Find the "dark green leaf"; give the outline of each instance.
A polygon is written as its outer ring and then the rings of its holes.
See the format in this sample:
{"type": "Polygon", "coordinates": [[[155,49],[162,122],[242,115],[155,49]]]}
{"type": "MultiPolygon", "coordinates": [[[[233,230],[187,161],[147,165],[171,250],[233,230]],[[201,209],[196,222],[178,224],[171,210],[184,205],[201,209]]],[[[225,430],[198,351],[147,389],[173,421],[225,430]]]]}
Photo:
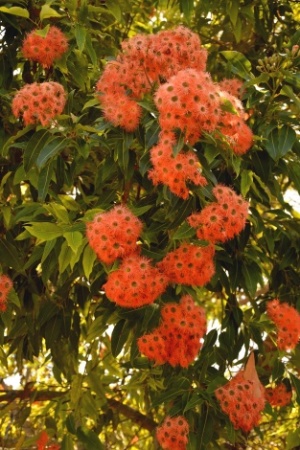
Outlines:
{"type": "Polygon", "coordinates": [[[265,143],[265,147],[267,151],[271,157],[274,161],[278,161],[282,157],[290,150],[291,150],[296,140],[296,134],[294,130],[289,126],[285,125],[278,129],[274,129],[268,136],[267,140],[268,139],[265,143]]]}
{"type": "Polygon", "coordinates": [[[112,355],[115,357],[119,355],[119,354],[122,350],[125,343],[126,342],[130,332],[130,328],[126,320],[122,318],[115,326],[112,333],[111,340],[111,347],[112,355]]]}
{"type": "Polygon", "coordinates": [[[28,142],[26,147],[24,151],[24,169],[27,173],[33,166],[36,162],[38,156],[46,144],[48,140],[52,137],[50,133],[47,130],[43,129],[34,133],[30,140],[28,142]]]}

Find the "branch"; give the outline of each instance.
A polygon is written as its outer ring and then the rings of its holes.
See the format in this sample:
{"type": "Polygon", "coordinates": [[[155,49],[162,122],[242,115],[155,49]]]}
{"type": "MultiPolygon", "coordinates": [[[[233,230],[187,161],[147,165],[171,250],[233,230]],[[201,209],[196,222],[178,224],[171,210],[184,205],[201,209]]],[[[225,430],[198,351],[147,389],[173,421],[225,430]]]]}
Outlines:
{"type": "Polygon", "coordinates": [[[127,418],[131,420],[135,423],[139,425],[143,428],[146,429],[151,432],[156,428],[158,424],[155,421],[136,410],[125,404],[121,403],[121,402],[111,398],[108,398],[107,401],[110,408],[119,412],[127,418]]]}
{"type": "MultiPolygon", "coordinates": [[[[9,403],[17,399],[22,400],[30,400],[34,402],[47,401],[53,400],[56,398],[61,397],[67,395],[69,391],[41,390],[36,390],[25,386],[24,390],[4,390],[0,391],[0,402],[7,402],[9,403]]],[[[131,420],[138,425],[147,430],[151,432],[156,428],[158,424],[153,420],[145,415],[125,404],[117,400],[111,398],[107,398],[107,403],[110,408],[117,411],[127,418],[131,420]]]]}

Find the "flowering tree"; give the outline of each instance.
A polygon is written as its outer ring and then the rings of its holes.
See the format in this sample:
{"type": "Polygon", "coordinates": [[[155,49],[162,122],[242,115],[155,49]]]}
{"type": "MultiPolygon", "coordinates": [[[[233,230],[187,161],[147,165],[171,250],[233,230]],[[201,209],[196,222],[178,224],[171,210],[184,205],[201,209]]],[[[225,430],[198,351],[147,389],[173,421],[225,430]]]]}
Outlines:
{"type": "Polygon", "coordinates": [[[300,12],[297,2],[214,1],[164,0],[29,1],[1,2],[1,76],[0,233],[1,438],[3,447],[23,449],[195,449],[279,447],[291,449],[300,445],[298,421],[300,398],[299,210],[294,206],[300,189],[299,134],[299,90],[300,34],[297,28],[300,12]],[[11,375],[19,375],[19,386],[13,385],[11,375]]]}

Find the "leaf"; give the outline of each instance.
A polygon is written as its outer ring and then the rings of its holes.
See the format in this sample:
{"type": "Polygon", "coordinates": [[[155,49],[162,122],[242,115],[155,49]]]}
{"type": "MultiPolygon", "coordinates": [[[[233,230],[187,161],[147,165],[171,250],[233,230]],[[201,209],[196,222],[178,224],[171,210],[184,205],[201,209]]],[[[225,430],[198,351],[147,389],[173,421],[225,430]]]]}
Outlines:
{"type": "Polygon", "coordinates": [[[62,244],[58,260],[58,265],[60,274],[61,274],[66,270],[70,263],[73,254],[72,250],[68,245],[66,241],[62,244]]]}
{"type": "Polygon", "coordinates": [[[286,445],[285,449],[288,450],[295,449],[299,449],[300,443],[300,429],[298,429],[294,431],[290,431],[286,439],[286,445]]]}
{"type": "Polygon", "coordinates": [[[273,129],[271,133],[268,135],[268,139],[265,143],[265,147],[268,153],[274,161],[278,161],[282,157],[290,150],[291,150],[297,138],[295,131],[289,126],[285,125],[280,128],[273,129]]]}
{"type": "Polygon", "coordinates": [[[86,39],[86,29],[82,26],[80,24],[76,24],[75,29],[75,36],[77,45],[80,52],[81,52],[84,50],[86,39]]]}
{"type": "Polygon", "coordinates": [[[46,164],[48,160],[58,154],[61,149],[66,145],[67,139],[62,137],[52,137],[43,148],[37,157],[36,162],[38,168],[41,169],[46,164]]]}
{"type": "Polygon", "coordinates": [[[97,258],[95,253],[89,245],[87,245],[84,250],[83,252],[83,256],[82,263],[84,274],[87,279],[89,279],[90,275],[92,272],[94,264],[97,258]]]}
{"type": "Polygon", "coordinates": [[[63,439],[62,442],[61,446],[61,450],[74,450],[73,440],[70,434],[65,434],[63,439]]]}
{"type": "Polygon", "coordinates": [[[187,21],[188,22],[189,22],[192,12],[194,8],[194,0],[180,0],[180,9],[184,16],[187,21]]]}
{"type": "Polygon", "coordinates": [[[44,167],[41,171],[39,175],[38,182],[38,200],[42,202],[44,202],[45,198],[46,198],[51,180],[53,173],[53,164],[49,164],[48,166],[44,167]]]}
{"type": "Polygon", "coordinates": [[[220,52],[224,57],[231,65],[231,71],[236,74],[245,79],[249,79],[250,77],[251,68],[251,64],[249,60],[241,53],[240,52],[227,50],[228,51],[222,51],[220,52]]]}
{"type": "Polygon", "coordinates": [[[42,21],[45,19],[55,17],[63,17],[58,12],[47,4],[44,4],[41,9],[40,14],[40,20],[42,21]]]}
{"type": "Polygon", "coordinates": [[[290,376],[292,383],[293,384],[297,394],[297,402],[300,406],[300,379],[298,378],[294,375],[290,373],[290,376]]]}
{"type": "Polygon", "coordinates": [[[241,174],[241,194],[244,196],[246,196],[253,182],[253,172],[250,170],[243,170],[241,174]]]}
{"type": "Polygon", "coordinates": [[[115,326],[112,332],[111,339],[111,346],[112,356],[117,357],[122,350],[124,345],[127,340],[130,330],[130,326],[129,328],[128,323],[125,319],[121,319],[115,326]]]}
{"type": "Polygon", "coordinates": [[[81,245],[83,238],[82,234],[78,231],[72,231],[68,232],[65,232],[64,235],[65,239],[66,239],[69,246],[72,250],[75,254],[76,253],[78,248],[81,245]]]}
{"type": "Polygon", "coordinates": [[[106,3],[108,9],[119,23],[123,21],[122,15],[122,11],[118,1],[116,0],[110,0],[110,1],[106,3]]]}
{"type": "Polygon", "coordinates": [[[0,12],[2,12],[8,14],[14,15],[25,18],[29,18],[29,11],[26,9],[19,7],[9,7],[11,8],[4,7],[0,7],[0,12]]]}
{"type": "Polygon", "coordinates": [[[31,222],[30,225],[25,226],[25,229],[33,236],[39,239],[44,241],[48,241],[56,238],[63,235],[63,229],[57,225],[53,223],[49,222],[31,222]]]}
{"type": "Polygon", "coordinates": [[[99,438],[96,433],[91,430],[88,430],[80,426],[77,430],[77,436],[79,440],[85,444],[85,447],[84,445],[85,450],[104,450],[104,447],[99,439],[99,438]]]}
{"type": "Polygon", "coordinates": [[[44,147],[51,136],[51,134],[47,130],[43,129],[34,133],[31,138],[28,142],[24,151],[23,161],[24,163],[24,169],[27,173],[34,165],[39,154],[44,147]]]}
{"type": "Polygon", "coordinates": [[[15,246],[14,246],[4,238],[3,237],[0,241],[0,260],[3,265],[6,266],[10,267],[21,273],[23,272],[23,267],[21,259],[15,246]]]}
{"type": "Polygon", "coordinates": [[[62,317],[58,316],[55,316],[46,324],[45,329],[45,336],[46,346],[47,348],[51,348],[52,344],[56,341],[57,341],[61,334],[62,330],[62,317]]]}
{"type": "Polygon", "coordinates": [[[186,222],[185,222],[177,229],[172,237],[173,240],[183,240],[191,238],[195,236],[195,228],[193,228],[186,222]]]}

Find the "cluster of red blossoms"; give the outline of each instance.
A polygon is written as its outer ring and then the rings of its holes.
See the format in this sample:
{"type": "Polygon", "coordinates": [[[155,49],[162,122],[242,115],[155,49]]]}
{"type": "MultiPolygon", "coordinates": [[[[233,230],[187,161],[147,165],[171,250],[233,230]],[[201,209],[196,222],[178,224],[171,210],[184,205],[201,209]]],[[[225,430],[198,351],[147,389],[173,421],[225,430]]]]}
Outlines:
{"type": "Polygon", "coordinates": [[[300,337],[300,313],[293,307],[286,303],[280,303],[279,299],[275,299],[267,303],[267,313],[272,320],[275,324],[277,329],[277,345],[280,350],[291,350],[295,348],[299,341],[300,337]]]}
{"type": "Polygon", "coordinates": [[[64,53],[68,50],[68,41],[66,36],[60,29],[55,26],[51,26],[48,31],[46,35],[42,35],[40,30],[35,29],[28,34],[27,35],[23,42],[22,48],[21,50],[25,58],[40,63],[44,67],[51,67],[54,61],[60,59],[64,53]]]}
{"type": "Polygon", "coordinates": [[[199,286],[203,286],[210,281],[215,272],[215,268],[213,260],[215,250],[213,245],[209,245],[204,247],[200,247],[196,245],[187,243],[183,243],[175,250],[168,253],[162,261],[157,264],[158,266],[168,278],[171,283],[199,286]]]}
{"type": "Polygon", "coordinates": [[[51,444],[47,445],[49,441],[49,436],[47,432],[46,431],[42,431],[37,441],[36,442],[37,446],[37,450],[60,450],[60,446],[57,444],[51,444]]]}
{"type": "Polygon", "coordinates": [[[187,199],[189,194],[187,183],[192,182],[198,186],[204,186],[207,184],[207,180],[201,175],[201,166],[194,152],[190,150],[186,152],[181,152],[174,156],[173,151],[173,146],[176,145],[176,139],[175,134],[171,131],[163,131],[160,135],[160,142],[150,150],[150,157],[153,167],[148,173],[148,177],[152,180],[153,184],[157,185],[161,183],[167,186],[173,194],[184,199],[187,199]]]}
{"type": "Polygon", "coordinates": [[[206,321],[205,312],[202,307],[195,305],[193,298],[188,295],[184,295],[179,303],[168,303],[162,308],[161,315],[162,318],[159,326],[151,333],[144,335],[138,339],[138,345],[140,352],[159,365],[167,362],[174,367],[178,365],[182,367],[187,367],[194,360],[201,348],[202,344],[200,341],[206,333],[206,321]]]}
{"type": "Polygon", "coordinates": [[[0,275],[0,311],[4,312],[7,308],[7,298],[9,293],[13,286],[13,283],[11,279],[6,275],[0,275]]]}
{"type": "Polygon", "coordinates": [[[137,254],[133,254],[123,259],[119,268],[108,275],[107,282],[102,286],[108,298],[119,306],[129,308],[137,308],[152,303],[165,291],[168,281],[167,277],[157,268],[152,266],[150,260],[137,254]]]}
{"type": "Polygon", "coordinates": [[[168,186],[172,193],[185,199],[189,196],[188,181],[200,186],[207,184],[205,178],[201,175],[200,164],[194,152],[181,150],[176,156],[174,150],[177,143],[176,132],[180,131],[186,144],[192,145],[199,140],[203,132],[217,132],[216,136],[222,135],[221,141],[226,143],[236,154],[244,154],[250,149],[253,139],[252,132],[245,122],[246,116],[238,96],[240,92],[241,84],[238,80],[225,80],[218,84],[213,82],[209,74],[205,72],[207,56],[206,50],[201,47],[201,42],[199,36],[182,26],[174,29],[147,36],[138,35],[122,44],[123,51],[114,62],[108,63],[96,86],[104,113],[105,118],[116,126],[120,126],[130,133],[138,127],[142,111],[138,102],[145,94],[149,93],[158,85],[154,98],[158,110],[161,132],[158,143],[150,152],[153,168],[148,174],[155,185],[162,183],[168,186]],[[231,103],[231,112],[225,105],[231,103]]]}
{"type": "Polygon", "coordinates": [[[137,101],[141,99],[143,95],[151,91],[154,83],[162,79],[166,80],[180,70],[189,67],[204,71],[208,52],[201,47],[201,43],[199,37],[186,28],[181,26],[173,30],[163,31],[154,35],[138,35],[122,43],[122,52],[114,62],[108,63],[96,86],[106,119],[116,126],[120,126],[127,131],[134,131],[138,126],[142,110],[137,101]]]}
{"type": "Polygon", "coordinates": [[[42,83],[37,83],[27,84],[20,90],[16,94],[12,102],[12,111],[15,117],[18,118],[22,116],[25,125],[40,123],[44,126],[48,126],[56,116],[61,114],[64,108],[66,100],[66,95],[63,86],[56,82],[44,82],[42,83]]]}
{"type": "Polygon", "coordinates": [[[193,227],[197,229],[197,237],[200,239],[206,240],[212,243],[223,242],[231,239],[242,231],[245,226],[248,213],[248,202],[244,200],[241,196],[236,194],[231,188],[222,185],[218,185],[213,188],[213,193],[217,200],[204,207],[201,211],[193,214],[188,219],[188,223],[193,227]]]}
{"type": "Polygon", "coordinates": [[[183,416],[179,416],[175,417],[166,417],[163,423],[157,428],[156,433],[157,440],[161,447],[165,450],[185,450],[188,442],[189,424],[183,416]]]}
{"type": "Polygon", "coordinates": [[[116,259],[125,257],[132,253],[137,252],[137,241],[140,235],[143,226],[141,221],[133,214],[127,206],[123,205],[117,205],[109,211],[97,214],[92,221],[88,223],[86,232],[89,244],[95,252],[100,260],[107,264],[113,263],[116,259]]]}
{"type": "Polygon", "coordinates": [[[266,388],[265,391],[265,397],[268,403],[273,406],[276,407],[282,407],[287,405],[291,402],[292,396],[292,390],[287,390],[287,386],[283,383],[279,383],[275,388],[270,387],[266,388]]]}
{"type": "Polygon", "coordinates": [[[265,406],[264,388],[258,378],[254,363],[254,358],[252,353],[253,360],[250,355],[250,357],[245,370],[240,371],[225,385],[219,388],[215,392],[216,398],[217,398],[224,413],[227,414],[235,429],[240,429],[248,433],[253,427],[257,426],[261,418],[261,413],[265,406]]]}

